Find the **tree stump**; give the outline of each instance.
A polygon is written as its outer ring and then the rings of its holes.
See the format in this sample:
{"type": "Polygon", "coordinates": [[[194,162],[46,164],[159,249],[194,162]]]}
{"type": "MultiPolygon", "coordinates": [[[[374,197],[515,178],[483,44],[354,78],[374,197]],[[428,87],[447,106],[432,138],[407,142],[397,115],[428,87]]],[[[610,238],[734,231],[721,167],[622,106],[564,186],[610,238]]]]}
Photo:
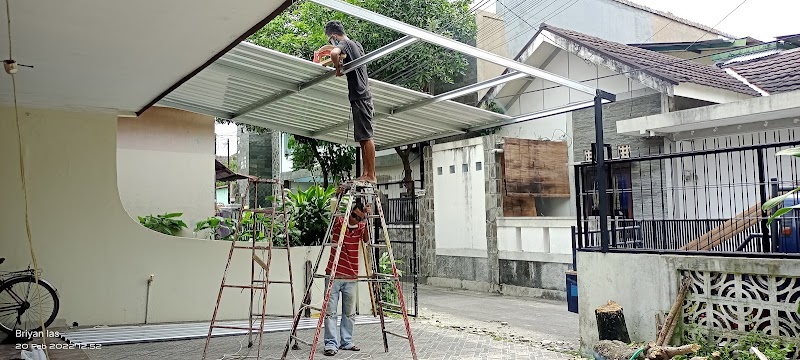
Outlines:
{"type": "Polygon", "coordinates": [[[609,301],[606,305],[600,307],[595,310],[599,336],[599,340],[617,340],[626,343],[631,343],[623,313],[623,308],[617,303],[613,301],[609,301]]]}

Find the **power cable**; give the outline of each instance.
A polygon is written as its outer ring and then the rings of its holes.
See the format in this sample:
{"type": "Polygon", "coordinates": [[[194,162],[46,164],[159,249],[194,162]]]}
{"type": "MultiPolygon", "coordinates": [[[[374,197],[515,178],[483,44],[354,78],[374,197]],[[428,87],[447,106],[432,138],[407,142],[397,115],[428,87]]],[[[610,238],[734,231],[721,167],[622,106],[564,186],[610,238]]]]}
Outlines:
{"type": "MultiPolygon", "coordinates": [[[[744,0],[732,10],[711,28],[712,30],[716,30],[717,25],[718,26],[732,14],[742,6],[747,0],[744,0]]],[[[700,37],[687,47],[684,51],[688,51],[688,49],[703,38],[708,33],[704,32],[700,37]]]]}

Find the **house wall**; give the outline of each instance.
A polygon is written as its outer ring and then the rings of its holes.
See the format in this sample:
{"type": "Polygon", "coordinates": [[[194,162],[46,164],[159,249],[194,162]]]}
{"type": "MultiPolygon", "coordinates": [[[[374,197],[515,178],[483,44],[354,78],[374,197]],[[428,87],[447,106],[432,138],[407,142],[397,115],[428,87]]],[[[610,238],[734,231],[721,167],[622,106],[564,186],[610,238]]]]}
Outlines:
{"type": "MultiPolygon", "coordinates": [[[[505,33],[505,24],[502,18],[493,13],[485,11],[477,11],[476,16],[477,36],[476,47],[509,58],[515,54],[509,54],[507,48],[507,39],[505,33]]],[[[499,76],[506,68],[490,62],[482,60],[477,60],[477,82],[499,76]]],[[[478,98],[482,98],[489,89],[485,89],[478,92],[478,98]]]]}
{"type": "Polygon", "coordinates": [[[584,1],[573,6],[573,0],[556,0],[542,4],[525,0],[500,0],[496,6],[498,16],[505,20],[508,51],[515,55],[535,33],[539,24],[543,23],[588,34],[616,42],[625,43],[696,41],[702,34],[708,34],[708,39],[718,38],[717,34],[710,34],[700,29],[626,5],[614,0],[598,0],[584,1]],[[667,30],[658,32],[663,28],[667,30]]]}
{"type": "Polygon", "coordinates": [[[623,307],[628,331],[633,342],[650,342],[656,335],[655,316],[660,313],[663,319],[677,295],[681,279],[686,275],[693,282],[683,312],[689,313],[679,319],[697,319],[688,325],[719,331],[731,332],[733,325],[745,329],[745,323],[758,323],[760,328],[768,327],[777,332],[779,326],[782,335],[788,340],[797,341],[800,330],[800,315],[793,314],[797,306],[794,302],[800,295],[796,284],[800,284],[800,262],[793,259],[759,259],[727,257],[643,254],[579,252],[577,256],[579,309],[581,350],[585,354],[591,354],[591,348],[598,340],[597,326],[594,310],[612,299],[623,307]],[[772,292],[780,285],[781,296],[772,292]],[[740,289],[735,292],[721,289],[740,289]],[[737,313],[738,309],[749,309],[737,313]]]}
{"type": "MultiPolygon", "coordinates": [[[[21,108],[20,120],[27,189],[27,196],[32,242],[43,278],[58,288],[61,306],[56,325],[77,322],[83,325],[107,325],[140,323],[144,321],[147,280],[152,273],[155,277],[151,286],[148,317],[149,322],[164,322],[209,320],[213,311],[230,243],[168,236],[146,229],[134,221],[123,206],[118,189],[117,154],[117,118],[115,113],[77,112],[21,108]]],[[[13,170],[0,172],[0,200],[4,205],[0,223],[2,231],[2,255],[7,258],[4,269],[24,269],[31,261],[25,226],[25,200],[18,166],[20,157],[13,109],[0,106],[0,162],[13,170]]],[[[229,290],[224,297],[220,317],[225,319],[244,318],[250,298],[229,290]]],[[[315,258],[316,248],[297,248],[292,251],[296,281],[302,286],[304,259],[315,258]]],[[[289,291],[276,287],[270,290],[270,311],[287,312],[289,291]]],[[[236,282],[249,278],[250,263],[242,258],[231,265],[230,278],[236,282]]],[[[286,278],[286,257],[278,254],[274,257],[276,278],[286,278]]],[[[369,306],[369,294],[362,288],[359,304],[363,310],[369,306]]],[[[294,294],[299,302],[300,290],[294,294]]],[[[209,189],[208,200],[214,201],[209,189]]]]}
{"type": "Polygon", "coordinates": [[[120,200],[131,217],[178,212],[184,213],[181,218],[189,227],[181,232],[181,236],[192,236],[192,230],[197,222],[214,215],[215,192],[214,173],[214,118],[172,108],[152,107],[137,118],[120,117],[117,122],[117,176],[120,200]]]}
{"type": "MultiPolygon", "coordinates": [[[[582,80],[601,77],[601,79],[587,84],[617,95],[618,102],[612,104],[625,104],[605,109],[604,118],[606,128],[605,135],[607,139],[615,137],[616,131],[614,119],[635,117],[637,113],[651,114],[655,107],[650,102],[658,98],[657,108],[660,113],[660,95],[655,91],[646,87],[640,83],[620,76],[606,68],[587,63],[577,56],[561,50],[544,70],[575,80],[582,80]],[[642,105],[639,100],[626,103],[626,99],[641,97],[648,96],[642,105]]],[[[498,131],[498,135],[528,139],[563,140],[568,142],[568,157],[570,163],[583,160],[583,152],[594,140],[594,114],[592,108],[570,113],[556,115],[541,119],[505,126],[498,131]]],[[[554,87],[555,84],[536,78],[514,104],[507,104],[507,113],[512,116],[530,113],[581,101],[591,100],[592,96],[564,87],[554,87]]],[[[574,190],[571,197],[540,200],[537,204],[537,211],[554,217],[575,215],[574,190]]],[[[570,184],[574,183],[572,166],[570,168],[570,184]]]]}

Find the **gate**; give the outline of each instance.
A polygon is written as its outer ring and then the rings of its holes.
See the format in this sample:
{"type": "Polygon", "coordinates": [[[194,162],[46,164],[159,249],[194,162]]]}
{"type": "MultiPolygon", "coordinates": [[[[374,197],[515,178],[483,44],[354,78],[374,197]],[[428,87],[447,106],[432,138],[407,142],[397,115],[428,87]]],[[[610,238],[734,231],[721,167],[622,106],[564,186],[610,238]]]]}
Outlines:
{"type": "MultiPolygon", "coordinates": [[[[388,231],[397,268],[401,273],[401,286],[408,315],[416,317],[418,313],[418,301],[419,259],[417,251],[418,228],[419,216],[416,180],[411,183],[411,195],[406,188],[406,183],[402,181],[381,183],[377,184],[381,194],[381,202],[388,229],[382,229],[379,222],[375,222],[376,239],[377,243],[384,243],[383,231],[388,231]]],[[[389,303],[399,304],[399,299],[392,288],[386,287],[383,291],[382,297],[389,303]]],[[[381,260],[378,266],[389,266],[389,261],[385,251],[375,248],[373,256],[381,260]]],[[[386,308],[386,311],[400,313],[399,309],[386,308]]],[[[392,271],[388,269],[381,269],[381,272],[388,273],[392,271]]]]}

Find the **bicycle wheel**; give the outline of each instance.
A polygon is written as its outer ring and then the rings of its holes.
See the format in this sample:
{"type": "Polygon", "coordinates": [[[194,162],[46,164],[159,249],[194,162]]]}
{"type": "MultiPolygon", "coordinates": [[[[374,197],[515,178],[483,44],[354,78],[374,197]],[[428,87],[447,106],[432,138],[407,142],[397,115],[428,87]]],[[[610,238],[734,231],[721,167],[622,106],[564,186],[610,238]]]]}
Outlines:
{"type": "Polygon", "coordinates": [[[8,279],[0,287],[0,330],[13,336],[15,330],[36,331],[42,331],[42,319],[46,327],[53,323],[59,310],[59,300],[55,288],[44,280],[40,279],[37,287],[34,276],[30,275],[8,279]]]}

